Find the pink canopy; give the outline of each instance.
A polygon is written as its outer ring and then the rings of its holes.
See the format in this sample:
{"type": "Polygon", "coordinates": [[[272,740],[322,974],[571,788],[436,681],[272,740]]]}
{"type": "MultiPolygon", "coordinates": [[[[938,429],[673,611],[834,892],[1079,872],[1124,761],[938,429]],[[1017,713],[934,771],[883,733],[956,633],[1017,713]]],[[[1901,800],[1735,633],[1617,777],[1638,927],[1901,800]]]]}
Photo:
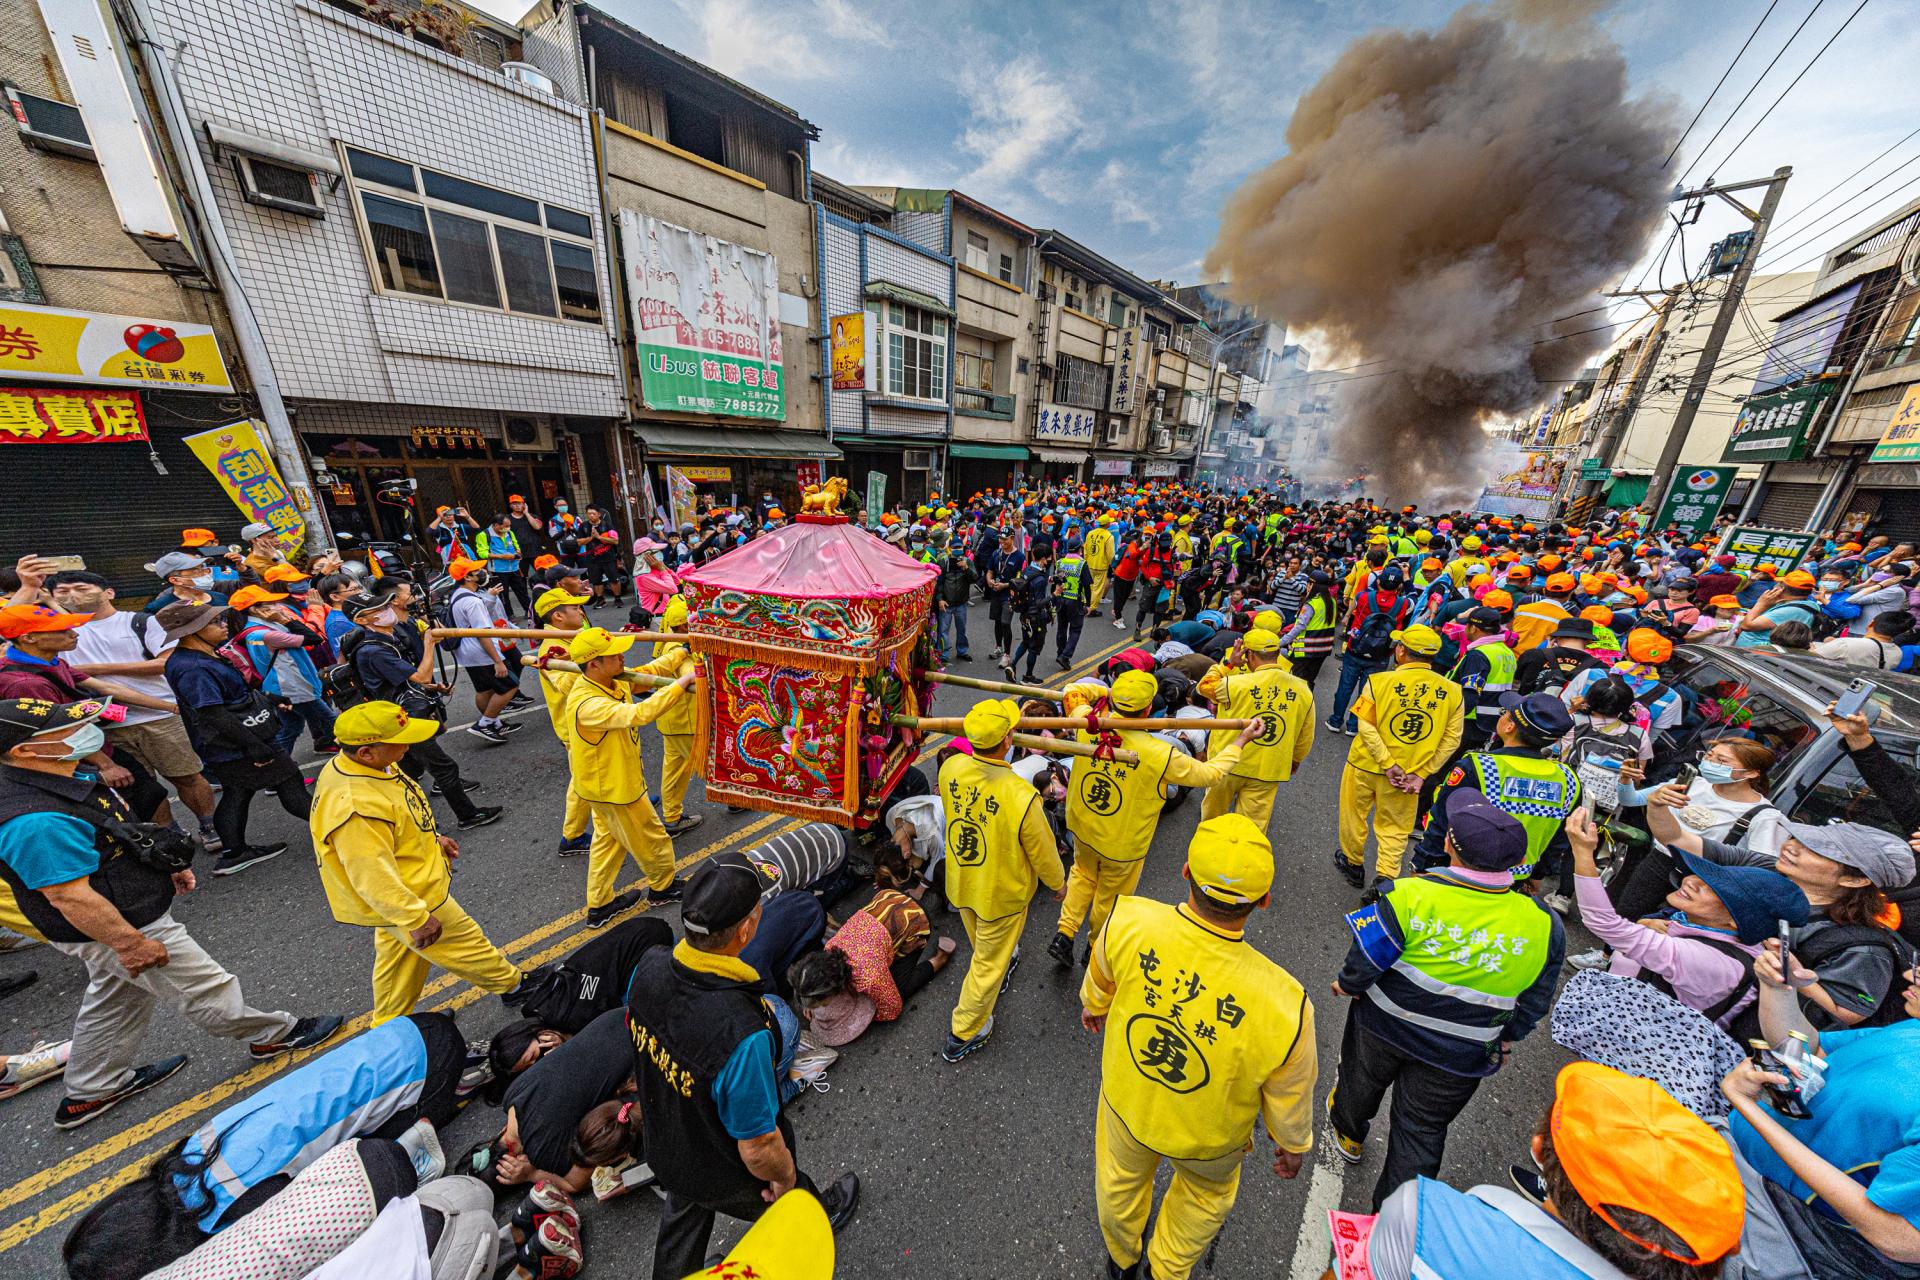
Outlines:
{"type": "Polygon", "coordinates": [[[937,570],[842,520],[831,523],[802,516],[798,522],[762,536],[700,568],[681,574],[683,584],[785,597],[864,600],[882,598],[913,591],[937,576],[937,570]]]}

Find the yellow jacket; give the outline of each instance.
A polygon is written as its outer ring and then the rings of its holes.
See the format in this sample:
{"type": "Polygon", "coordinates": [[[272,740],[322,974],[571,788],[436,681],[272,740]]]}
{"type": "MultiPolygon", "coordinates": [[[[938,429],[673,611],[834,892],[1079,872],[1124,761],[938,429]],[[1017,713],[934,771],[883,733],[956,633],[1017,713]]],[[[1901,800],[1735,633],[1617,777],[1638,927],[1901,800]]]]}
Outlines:
{"type": "Polygon", "coordinates": [[[1347,765],[1364,772],[1382,774],[1395,765],[1422,778],[1451,758],[1463,735],[1464,695],[1459,685],[1434,671],[1426,662],[1415,662],[1368,676],[1352,709],[1359,730],[1348,752],[1347,765]]]}
{"type": "Polygon", "coordinates": [[[331,758],[318,775],[312,799],[310,830],[322,884],[335,919],[345,924],[416,929],[449,897],[451,866],[440,845],[431,806],[425,791],[399,768],[373,769],[343,754],[331,758]]]}
{"type": "Polygon", "coordinates": [[[1357,594],[1362,588],[1367,579],[1375,570],[1363,556],[1349,571],[1344,581],[1342,595],[1344,605],[1351,607],[1357,594]]]}
{"type": "MultiPolygon", "coordinates": [[[[1086,757],[1073,757],[1066,807],[1067,829],[1090,849],[1116,862],[1137,861],[1146,858],[1162,814],[1169,785],[1206,789],[1223,780],[1240,759],[1241,749],[1232,743],[1203,763],[1146,730],[1119,730],[1122,747],[1139,755],[1139,765],[1086,757]]],[[[1095,742],[1095,735],[1082,730],[1078,736],[1084,742],[1095,742]]]]}
{"type": "Polygon", "coordinates": [[[1301,985],[1290,973],[1246,943],[1242,934],[1201,920],[1190,908],[1126,895],[1119,899],[1093,950],[1080,995],[1085,1010],[1106,1017],[1102,1058],[1102,1098],[1141,1144],[1172,1159],[1210,1160],[1249,1147],[1255,1118],[1261,1118],[1278,1148],[1302,1154],[1312,1146],[1312,1099],[1318,1069],[1313,1007],[1301,985]]]}
{"type": "Polygon", "coordinates": [[[1456,586],[1464,588],[1470,576],[1483,573],[1491,575],[1491,565],[1484,557],[1477,554],[1465,554],[1445,564],[1444,571],[1453,581],[1456,586]]]}
{"type": "MultiPolygon", "coordinates": [[[[1283,659],[1257,669],[1239,669],[1215,664],[1198,684],[1199,695],[1212,701],[1220,718],[1237,719],[1260,718],[1264,732],[1244,749],[1231,774],[1260,781],[1286,781],[1310,752],[1315,736],[1315,720],[1312,690],[1283,659]]],[[[1238,733],[1233,730],[1214,730],[1209,739],[1209,756],[1224,754],[1238,733]]]]}
{"type": "MultiPolygon", "coordinates": [[[[648,663],[629,669],[639,673],[677,678],[694,667],[697,660],[687,646],[678,642],[657,645],[654,656],[648,663]]],[[[692,697],[681,698],[658,717],[657,726],[663,735],[693,735],[696,731],[695,713],[697,705],[692,697]]]]}
{"type": "Polygon", "coordinates": [[[565,713],[568,697],[573,685],[580,677],[578,672],[536,669],[540,687],[548,709],[551,728],[563,745],[570,743],[567,717],[565,713]]]}
{"type": "Polygon", "coordinates": [[[956,753],[940,768],[939,787],[946,814],[946,892],[952,904],[973,910],[984,919],[999,919],[1026,911],[1038,883],[1056,891],[1064,885],[1065,871],[1035,787],[1010,769],[1007,761],[956,753]]]}
{"type": "Polygon", "coordinates": [[[1086,536],[1082,550],[1083,558],[1090,569],[1097,573],[1106,572],[1111,566],[1115,557],[1115,544],[1112,532],[1104,526],[1096,526],[1086,536]]]}
{"type": "Polygon", "coordinates": [[[629,804],[645,797],[647,786],[638,745],[639,727],[657,719],[683,696],[677,685],[661,688],[644,700],[636,702],[630,685],[617,680],[612,690],[581,674],[570,689],[564,714],[569,729],[568,752],[575,794],[592,803],[629,804]]]}

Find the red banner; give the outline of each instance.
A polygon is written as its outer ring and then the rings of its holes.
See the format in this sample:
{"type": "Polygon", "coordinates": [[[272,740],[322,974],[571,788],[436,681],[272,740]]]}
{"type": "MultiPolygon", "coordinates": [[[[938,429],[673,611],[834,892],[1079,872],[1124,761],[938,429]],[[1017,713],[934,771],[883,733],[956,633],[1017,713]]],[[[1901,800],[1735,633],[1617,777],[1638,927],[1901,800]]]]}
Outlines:
{"type": "Polygon", "coordinates": [[[138,392],[127,391],[56,390],[0,387],[0,444],[35,443],[90,444],[147,441],[149,437],[138,392]]]}

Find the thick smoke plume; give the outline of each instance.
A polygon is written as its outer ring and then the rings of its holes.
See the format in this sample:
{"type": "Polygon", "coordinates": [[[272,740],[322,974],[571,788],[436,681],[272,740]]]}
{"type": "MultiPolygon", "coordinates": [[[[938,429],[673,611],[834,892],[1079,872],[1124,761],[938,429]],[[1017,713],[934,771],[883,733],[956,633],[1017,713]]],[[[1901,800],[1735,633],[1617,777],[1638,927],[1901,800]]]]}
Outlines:
{"type": "Polygon", "coordinates": [[[1528,410],[1573,376],[1607,342],[1600,296],[1640,254],[1661,218],[1672,178],[1660,169],[1674,130],[1670,106],[1629,98],[1622,54],[1590,21],[1595,5],[1567,0],[1510,0],[1502,5],[1463,8],[1438,32],[1383,31],[1358,38],[1299,103],[1287,128],[1288,154],[1246,180],[1228,201],[1208,268],[1225,274],[1234,295],[1299,331],[1318,329],[1341,365],[1372,361],[1343,380],[1329,456],[1295,463],[1296,471],[1344,476],[1370,471],[1369,493],[1391,501],[1467,501],[1486,480],[1481,420],[1528,410]]]}

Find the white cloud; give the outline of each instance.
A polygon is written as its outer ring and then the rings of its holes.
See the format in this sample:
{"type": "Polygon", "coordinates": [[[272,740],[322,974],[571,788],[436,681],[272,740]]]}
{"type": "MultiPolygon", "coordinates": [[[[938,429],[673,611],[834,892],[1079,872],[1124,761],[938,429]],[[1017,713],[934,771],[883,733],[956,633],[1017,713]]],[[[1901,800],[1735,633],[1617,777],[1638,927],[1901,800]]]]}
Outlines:
{"type": "Polygon", "coordinates": [[[961,184],[991,198],[1022,190],[1030,182],[1048,183],[1056,176],[1047,172],[1064,148],[1086,145],[1087,130],[1065,78],[1030,54],[1004,63],[991,72],[973,70],[962,76],[962,89],[967,105],[967,119],[958,140],[960,150],[974,157],[974,165],[961,184]]]}
{"type": "Polygon", "coordinates": [[[744,80],[759,74],[778,81],[813,81],[857,73],[863,60],[877,49],[892,48],[894,41],[884,21],[871,11],[859,11],[850,0],[817,0],[813,4],[763,3],[759,0],[676,0],[680,8],[692,20],[702,43],[691,55],[726,74],[744,80]]]}

